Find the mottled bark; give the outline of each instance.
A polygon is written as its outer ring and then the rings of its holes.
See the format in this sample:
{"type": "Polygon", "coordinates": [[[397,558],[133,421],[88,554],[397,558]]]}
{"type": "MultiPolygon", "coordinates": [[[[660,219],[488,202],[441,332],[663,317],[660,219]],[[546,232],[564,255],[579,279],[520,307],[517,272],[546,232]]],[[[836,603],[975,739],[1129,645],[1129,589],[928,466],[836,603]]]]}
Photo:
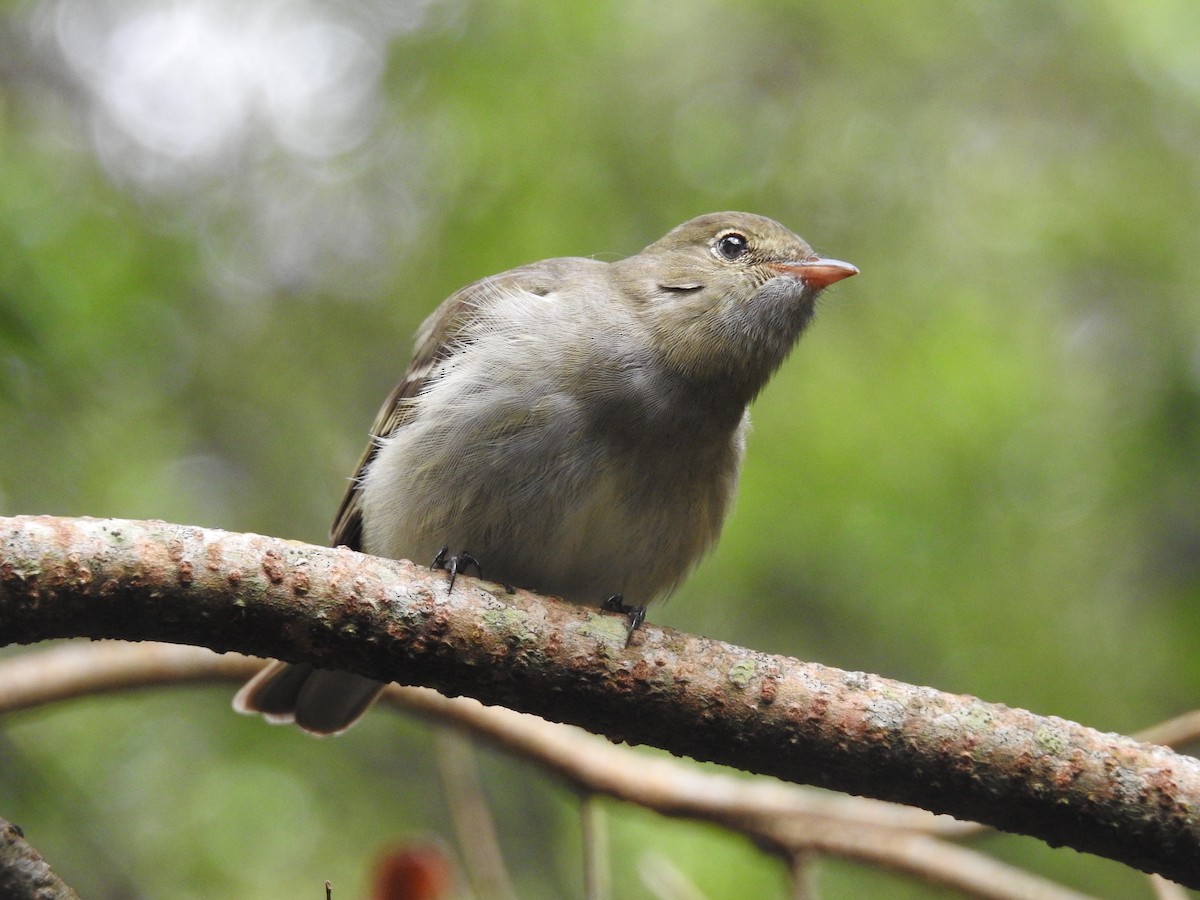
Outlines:
{"type": "Polygon", "coordinates": [[[576,724],[607,736],[790,780],[919,806],[1119,860],[1200,888],[1200,762],[1159,747],[967,697],[756,652],[648,625],[625,647],[625,619],[462,578],[449,596],[444,575],[405,563],[270,538],[152,522],[21,517],[0,520],[0,645],[72,636],[165,640],[336,667],[407,684],[420,684],[576,724]]]}
{"type": "Polygon", "coordinates": [[[55,875],[43,857],[25,841],[24,835],[19,827],[0,818],[0,896],[9,900],[79,900],[78,895],[55,875]]]}

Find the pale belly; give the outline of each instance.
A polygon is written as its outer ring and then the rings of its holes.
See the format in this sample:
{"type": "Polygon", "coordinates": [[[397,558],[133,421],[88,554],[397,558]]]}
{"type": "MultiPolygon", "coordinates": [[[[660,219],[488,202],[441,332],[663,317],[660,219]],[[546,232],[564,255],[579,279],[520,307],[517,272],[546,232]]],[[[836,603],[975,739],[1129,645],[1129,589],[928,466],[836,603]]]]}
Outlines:
{"type": "Polygon", "coordinates": [[[712,471],[712,453],[740,454],[740,435],[731,435],[725,447],[697,447],[678,442],[635,454],[608,449],[574,435],[529,427],[451,452],[440,448],[469,446],[453,436],[407,426],[383,444],[364,480],[364,549],[373,554],[428,563],[444,545],[453,553],[468,552],[479,561],[485,578],[586,604],[596,604],[619,592],[630,602],[642,606],[671,592],[715,541],[735,490],[736,464],[724,466],[734,474],[727,478],[704,477],[702,471],[712,471]]]}

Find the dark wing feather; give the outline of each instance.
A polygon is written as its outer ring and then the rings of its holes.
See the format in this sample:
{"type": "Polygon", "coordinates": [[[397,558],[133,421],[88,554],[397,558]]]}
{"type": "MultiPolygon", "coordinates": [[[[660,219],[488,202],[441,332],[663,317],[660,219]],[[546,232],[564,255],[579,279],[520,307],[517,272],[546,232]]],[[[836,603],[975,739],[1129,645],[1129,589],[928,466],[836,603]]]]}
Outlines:
{"type": "Polygon", "coordinates": [[[407,378],[394,388],[384,405],[380,410],[371,429],[371,438],[361,457],[353,477],[343,497],[331,529],[331,543],[335,546],[345,546],[355,550],[362,550],[362,517],[360,480],[378,450],[378,440],[391,434],[403,424],[404,416],[402,402],[405,398],[415,396],[422,385],[407,378]]]}
{"type": "Polygon", "coordinates": [[[590,259],[562,258],[533,263],[474,282],[451,295],[423,324],[417,335],[415,353],[405,377],[393,391],[379,412],[372,427],[370,440],[343,499],[331,530],[331,543],[362,551],[362,527],[361,480],[365,471],[376,455],[380,441],[392,435],[409,421],[412,406],[406,401],[419,395],[441,361],[470,340],[475,310],[485,306],[500,293],[506,290],[518,289],[545,296],[551,293],[564,277],[607,265],[590,259]]]}
{"type": "Polygon", "coordinates": [[[460,290],[447,299],[423,324],[417,335],[415,353],[405,377],[393,390],[379,411],[372,426],[370,439],[343,498],[331,528],[331,541],[334,546],[343,546],[362,551],[363,525],[361,495],[361,479],[378,451],[380,441],[392,435],[407,423],[411,414],[411,405],[404,402],[419,395],[436,366],[451,352],[474,305],[488,288],[493,279],[484,279],[460,290]]]}

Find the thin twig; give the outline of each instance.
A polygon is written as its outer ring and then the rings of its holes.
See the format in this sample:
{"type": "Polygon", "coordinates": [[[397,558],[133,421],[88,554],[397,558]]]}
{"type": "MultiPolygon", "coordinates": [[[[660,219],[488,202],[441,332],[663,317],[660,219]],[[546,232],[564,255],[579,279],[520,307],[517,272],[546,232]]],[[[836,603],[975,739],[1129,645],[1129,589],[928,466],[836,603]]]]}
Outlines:
{"type": "Polygon", "coordinates": [[[789,860],[790,894],[790,900],[817,900],[818,894],[816,883],[816,864],[819,860],[820,856],[807,848],[793,853],[789,860]]]}
{"type": "Polygon", "coordinates": [[[437,763],[468,879],[476,896],[488,900],[515,900],[516,894],[505,863],[489,806],[479,776],[473,746],[464,736],[444,727],[438,727],[435,736],[437,763]]]}
{"type": "Polygon", "coordinates": [[[1184,888],[1157,875],[1148,876],[1155,900],[1188,900],[1189,894],[1184,888]]]}
{"type": "Polygon", "coordinates": [[[586,900],[611,900],[611,888],[608,821],[600,796],[589,794],[581,799],[580,809],[585,895],[586,900]]]}
{"type": "Polygon", "coordinates": [[[643,884],[655,900],[708,900],[703,893],[671,859],[659,852],[651,850],[644,853],[639,861],[638,872],[643,884]]]}

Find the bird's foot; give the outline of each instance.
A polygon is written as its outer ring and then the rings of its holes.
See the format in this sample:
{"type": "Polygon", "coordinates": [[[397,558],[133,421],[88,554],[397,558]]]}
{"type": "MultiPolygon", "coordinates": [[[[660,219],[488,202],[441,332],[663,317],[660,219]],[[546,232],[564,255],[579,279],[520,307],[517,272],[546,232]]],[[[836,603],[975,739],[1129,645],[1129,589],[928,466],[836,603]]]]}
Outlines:
{"type": "Polygon", "coordinates": [[[625,604],[623,594],[618,593],[607,598],[601,605],[601,610],[619,613],[628,616],[628,627],[625,646],[628,647],[633,634],[645,621],[647,607],[625,604]]]}
{"type": "Polygon", "coordinates": [[[452,592],[458,572],[465,572],[473,566],[478,577],[482,579],[483,575],[479,561],[467,551],[463,550],[454,555],[449,555],[449,546],[445,545],[440,548],[430,565],[431,569],[441,569],[449,572],[448,593],[452,592]]]}

